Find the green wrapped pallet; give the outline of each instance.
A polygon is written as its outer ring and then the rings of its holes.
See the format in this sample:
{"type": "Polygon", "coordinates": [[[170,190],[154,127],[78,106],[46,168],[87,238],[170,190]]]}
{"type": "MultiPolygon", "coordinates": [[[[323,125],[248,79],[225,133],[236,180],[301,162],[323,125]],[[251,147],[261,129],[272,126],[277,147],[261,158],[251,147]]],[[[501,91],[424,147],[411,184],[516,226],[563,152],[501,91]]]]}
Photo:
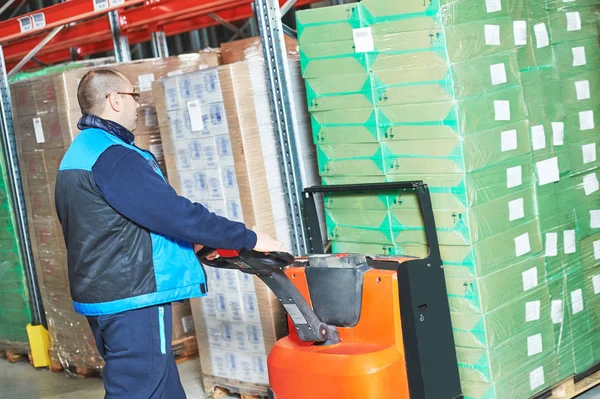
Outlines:
{"type": "Polygon", "coordinates": [[[460,346],[456,348],[460,377],[463,384],[473,381],[478,382],[498,382],[515,370],[528,370],[539,364],[550,365],[554,359],[555,353],[555,344],[554,331],[551,320],[548,318],[523,331],[510,337],[510,339],[491,349],[464,348],[460,346]]]}
{"type": "Polygon", "coordinates": [[[554,57],[556,69],[561,79],[569,78],[588,71],[592,71],[600,68],[600,45],[596,38],[553,44],[554,57]]]}
{"type": "Polygon", "coordinates": [[[446,267],[446,283],[451,311],[463,313],[486,313],[502,306],[527,292],[537,287],[546,280],[544,256],[538,255],[506,267],[482,277],[468,276],[454,276],[454,271],[452,267],[446,267]]]}
{"type": "MultiPolygon", "coordinates": [[[[441,256],[444,263],[446,273],[450,275],[468,277],[481,277],[495,272],[529,257],[538,254],[542,251],[542,240],[539,230],[539,224],[537,220],[533,220],[491,237],[482,240],[470,245],[440,245],[441,256]]],[[[344,226],[337,226],[332,230],[328,231],[328,235],[336,252],[355,252],[378,253],[373,251],[380,248],[385,248],[384,253],[421,257],[427,257],[427,246],[423,244],[402,244],[394,241],[394,231],[382,229],[363,229],[344,226]]],[[[418,238],[421,243],[425,242],[425,238],[422,233],[418,238]]]]}
{"type": "Polygon", "coordinates": [[[561,43],[570,41],[574,41],[592,38],[597,38],[599,33],[599,28],[597,22],[600,17],[600,11],[597,7],[591,6],[577,6],[558,10],[549,14],[550,30],[550,36],[552,43],[561,43]]]}
{"type": "Polygon", "coordinates": [[[456,347],[481,348],[493,348],[509,340],[514,336],[536,325],[544,322],[550,318],[551,308],[549,290],[545,282],[534,289],[526,292],[503,306],[486,313],[477,314],[469,313],[451,312],[456,347]]]}
{"type": "Polygon", "coordinates": [[[7,192],[8,183],[4,156],[0,150],[0,172],[3,176],[0,180],[0,198],[3,205],[0,209],[0,350],[10,349],[24,353],[28,351],[29,346],[26,326],[32,322],[31,306],[29,300],[28,287],[19,247],[19,240],[10,197],[7,192]]]}
{"type": "Polygon", "coordinates": [[[461,386],[465,399],[520,399],[534,396],[548,388],[559,381],[556,371],[556,359],[552,358],[547,361],[542,361],[528,367],[519,368],[513,371],[504,378],[497,382],[492,383],[461,380],[461,386]]]}
{"type": "Polygon", "coordinates": [[[584,72],[566,79],[563,79],[559,82],[565,111],[570,114],[575,113],[588,109],[596,109],[600,108],[599,99],[593,94],[600,93],[600,69],[584,72]]]}

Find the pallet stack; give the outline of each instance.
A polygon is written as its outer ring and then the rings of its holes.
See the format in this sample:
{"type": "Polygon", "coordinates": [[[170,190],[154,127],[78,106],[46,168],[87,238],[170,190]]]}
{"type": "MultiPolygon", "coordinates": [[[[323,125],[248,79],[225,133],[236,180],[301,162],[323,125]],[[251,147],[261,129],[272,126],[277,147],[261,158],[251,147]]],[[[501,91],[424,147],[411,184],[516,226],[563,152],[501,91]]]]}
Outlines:
{"type": "MultiPolygon", "coordinates": [[[[299,12],[297,16],[302,71],[305,78],[321,177],[326,184],[422,180],[430,187],[444,265],[463,393],[469,398],[516,398],[532,396],[576,372],[589,368],[595,361],[591,347],[594,338],[591,313],[584,310],[592,303],[593,281],[598,272],[593,252],[595,224],[591,218],[598,207],[598,184],[592,173],[597,166],[594,138],[589,104],[562,101],[561,82],[570,74],[564,70],[572,45],[551,42],[551,38],[565,36],[576,28],[560,20],[573,10],[553,9],[541,1],[435,1],[411,4],[388,0],[364,0],[359,3],[299,12]],[[553,250],[552,243],[559,235],[568,245],[553,250]],[[578,312],[567,318],[567,304],[578,312]],[[559,261],[551,258],[557,252],[559,261]]],[[[350,252],[426,256],[427,250],[418,204],[411,194],[383,193],[376,196],[338,196],[325,198],[328,232],[334,252],[350,252]]]]}
{"type": "Polygon", "coordinates": [[[26,329],[27,324],[32,323],[32,315],[27,281],[20,249],[16,221],[14,217],[13,203],[11,198],[10,189],[4,155],[0,150],[0,201],[3,205],[0,211],[0,352],[7,352],[7,358],[12,354],[27,354],[29,350],[29,344],[26,329]]]}
{"type": "MultiPolygon", "coordinates": [[[[255,38],[229,45],[222,58],[231,64],[167,78],[155,83],[154,89],[169,181],[181,195],[200,203],[213,213],[256,227],[283,242],[286,247],[291,248],[290,227],[276,146],[277,138],[272,116],[260,40],[255,38]]],[[[268,384],[267,355],[277,339],[285,335],[287,325],[284,311],[277,299],[259,279],[243,273],[206,267],[209,293],[205,298],[191,300],[199,347],[203,383],[207,393],[218,387],[241,394],[266,396],[268,384]]],[[[298,109],[302,110],[305,101],[297,58],[288,62],[295,78],[298,109]]],[[[308,124],[299,126],[300,137],[311,137],[308,124]]],[[[304,153],[308,160],[315,150],[310,144],[304,153]]]]}

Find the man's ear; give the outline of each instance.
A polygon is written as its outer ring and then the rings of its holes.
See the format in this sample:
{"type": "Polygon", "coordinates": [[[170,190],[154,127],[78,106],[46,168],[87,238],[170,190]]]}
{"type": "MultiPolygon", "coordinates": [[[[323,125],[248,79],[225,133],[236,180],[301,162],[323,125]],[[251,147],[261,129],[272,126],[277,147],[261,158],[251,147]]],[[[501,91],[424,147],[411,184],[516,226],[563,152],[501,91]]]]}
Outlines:
{"type": "Polygon", "coordinates": [[[114,110],[116,112],[120,112],[122,105],[121,100],[121,96],[114,92],[109,95],[108,102],[108,106],[114,110]]]}

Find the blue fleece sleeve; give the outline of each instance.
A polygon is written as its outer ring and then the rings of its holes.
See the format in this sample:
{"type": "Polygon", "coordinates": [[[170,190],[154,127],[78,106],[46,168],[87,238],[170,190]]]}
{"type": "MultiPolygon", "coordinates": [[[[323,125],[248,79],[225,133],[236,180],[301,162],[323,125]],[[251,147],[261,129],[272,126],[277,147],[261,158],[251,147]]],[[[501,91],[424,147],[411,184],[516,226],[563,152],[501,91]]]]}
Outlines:
{"type": "Polygon", "coordinates": [[[97,186],[108,204],[123,216],[155,233],[214,248],[233,249],[253,249],[257,239],[256,234],[242,223],[231,221],[208,211],[205,207],[178,195],[173,188],[156,173],[145,158],[135,151],[123,146],[117,145],[108,148],[99,158],[91,170],[97,186]]]}

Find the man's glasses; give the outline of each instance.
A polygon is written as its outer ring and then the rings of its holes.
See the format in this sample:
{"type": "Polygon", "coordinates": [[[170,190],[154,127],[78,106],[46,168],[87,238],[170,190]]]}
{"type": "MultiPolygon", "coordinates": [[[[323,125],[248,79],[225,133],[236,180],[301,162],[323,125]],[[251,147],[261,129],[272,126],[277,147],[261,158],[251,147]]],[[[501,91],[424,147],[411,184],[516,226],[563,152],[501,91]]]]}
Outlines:
{"type": "MultiPolygon", "coordinates": [[[[124,95],[128,95],[132,96],[135,101],[138,101],[140,97],[140,93],[136,92],[116,92],[117,94],[124,95]]],[[[110,93],[105,96],[107,98],[109,98],[112,93],[110,93]]]]}

